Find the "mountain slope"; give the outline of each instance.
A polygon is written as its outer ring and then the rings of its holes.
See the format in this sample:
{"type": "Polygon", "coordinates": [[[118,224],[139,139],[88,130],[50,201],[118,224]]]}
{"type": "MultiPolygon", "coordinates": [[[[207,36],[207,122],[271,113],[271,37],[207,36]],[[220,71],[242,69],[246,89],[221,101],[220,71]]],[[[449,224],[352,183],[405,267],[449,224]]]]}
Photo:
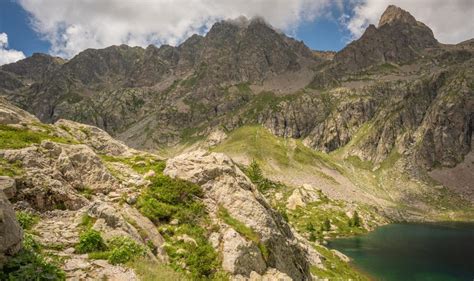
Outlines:
{"type": "Polygon", "coordinates": [[[217,22],[205,36],[194,35],[177,47],[166,46],[142,48],[123,46],[114,46],[100,50],[87,50],[66,62],[49,59],[40,61],[34,56],[14,64],[1,66],[0,73],[4,78],[0,91],[2,95],[48,122],[66,118],[100,127],[132,147],[151,150],[173,147],[193,147],[219,127],[229,132],[247,125],[262,125],[276,136],[299,139],[306,146],[319,151],[341,155],[341,160],[358,159],[375,170],[393,158],[401,158],[405,164],[400,173],[418,181],[431,185],[427,171],[448,167],[456,167],[472,149],[472,134],[474,126],[473,76],[474,50],[471,40],[455,45],[447,45],[437,42],[430,29],[407,12],[395,6],[389,6],[381,17],[378,27],[369,26],[363,36],[333,56],[322,56],[296,41],[276,31],[260,19],[217,22]],[[40,76],[21,70],[32,64],[45,74],[40,76]]]}

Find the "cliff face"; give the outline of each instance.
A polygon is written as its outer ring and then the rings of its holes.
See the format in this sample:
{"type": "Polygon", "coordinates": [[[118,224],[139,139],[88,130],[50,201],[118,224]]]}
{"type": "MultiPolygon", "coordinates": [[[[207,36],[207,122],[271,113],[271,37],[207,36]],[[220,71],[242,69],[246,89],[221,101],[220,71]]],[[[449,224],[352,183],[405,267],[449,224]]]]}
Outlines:
{"type": "Polygon", "coordinates": [[[439,44],[430,29],[407,12],[395,6],[389,6],[380,19],[378,27],[369,26],[361,38],[353,42],[332,57],[322,56],[310,50],[303,44],[281,34],[260,19],[217,22],[205,36],[194,35],[177,47],[168,46],[141,48],[122,46],[114,46],[99,50],[86,50],[67,62],[44,55],[35,55],[17,63],[0,67],[2,77],[1,92],[8,98],[48,123],[64,118],[98,126],[134,147],[150,149],[193,141],[205,136],[221,125],[230,131],[246,124],[262,124],[278,136],[302,138],[306,144],[315,149],[330,152],[347,145],[357,136],[357,143],[351,150],[361,157],[379,164],[396,148],[401,153],[416,155],[421,165],[430,168],[440,165],[454,166],[471,149],[472,127],[472,64],[474,49],[470,41],[451,46],[439,44]]]}
{"type": "Polygon", "coordinates": [[[420,51],[429,48],[437,47],[438,43],[429,27],[418,21],[409,13],[395,6],[390,5],[386,10],[381,17],[378,26],[370,25],[359,39],[353,42],[336,54],[334,61],[339,65],[338,70],[347,71],[354,71],[362,69],[375,64],[386,63],[405,63],[413,60],[421,56],[420,51]]]}

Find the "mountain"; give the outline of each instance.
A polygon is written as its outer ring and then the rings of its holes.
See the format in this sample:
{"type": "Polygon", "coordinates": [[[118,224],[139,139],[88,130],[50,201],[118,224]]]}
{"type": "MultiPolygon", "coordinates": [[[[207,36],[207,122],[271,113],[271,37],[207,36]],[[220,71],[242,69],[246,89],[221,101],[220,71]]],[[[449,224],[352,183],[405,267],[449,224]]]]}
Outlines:
{"type": "Polygon", "coordinates": [[[365,233],[380,225],[396,221],[443,221],[472,220],[474,212],[473,134],[474,126],[474,39],[452,45],[439,43],[428,27],[400,8],[390,5],[381,16],[378,26],[370,25],[361,37],[337,53],[315,51],[276,30],[261,19],[240,19],[217,22],[205,36],[194,35],[178,46],[129,47],[125,45],[85,50],[69,60],[38,54],[12,64],[0,66],[0,215],[0,264],[5,264],[0,280],[22,273],[20,264],[26,262],[38,266],[38,271],[58,278],[101,279],[118,276],[124,280],[147,278],[178,280],[185,278],[255,280],[366,279],[347,264],[347,257],[324,246],[327,239],[365,233]],[[99,244],[88,249],[88,236],[99,244]],[[59,255],[64,262],[55,263],[59,255]]]}
{"type": "Polygon", "coordinates": [[[414,60],[422,56],[421,51],[428,48],[435,48],[439,44],[430,28],[418,21],[409,13],[395,6],[390,5],[381,16],[378,27],[371,25],[366,29],[361,38],[353,42],[336,54],[334,61],[341,66],[340,68],[346,71],[352,71],[359,70],[372,65],[386,63],[392,63],[403,64],[414,60]]]}
{"type": "Polygon", "coordinates": [[[202,139],[219,127],[229,132],[244,125],[261,124],[277,136],[301,139],[305,145],[327,153],[345,148],[348,156],[356,156],[377,166],[393,154],[402,155],[409,163],[424,170],[440,167],[455,167],[471,150],[473,125],[472,72],[474,47],[468,42],[452,45],[439,44],[430,29],[407,12],[395,6],[389,6],[380,18],[378,27],[370,25],[362,36],[334,55],[323,55],[275,30],[261,19],[225,21],[217,22],[205,36],[194,35],[177,47],[164,45],[160,47],[150,46],[145,49],[139,47],[113,46],[103,49],[87,49],[68,61],[37,54],[16,63],[2,66],[0,72],[4,76],[1,94],[48,123],[64,118],[98,126],[135,148],[154,149],[193,143],[202,139]]]}

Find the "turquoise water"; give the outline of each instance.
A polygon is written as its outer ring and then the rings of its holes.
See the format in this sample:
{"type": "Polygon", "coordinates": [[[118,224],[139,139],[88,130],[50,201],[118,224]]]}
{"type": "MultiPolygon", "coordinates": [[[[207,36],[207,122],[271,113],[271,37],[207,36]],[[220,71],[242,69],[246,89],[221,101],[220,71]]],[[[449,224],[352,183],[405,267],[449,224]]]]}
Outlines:
{"type": "Polygon", "coordinates": [[[436,281],[465,280],[474,281],[474,223],[446,223],[444,224],[394,224],[381,227],[370,233],[362,236],[332,240],[329,244],[329,248],[336,249],[352,258],[354,266],[377,280],[397,281],[402,280],[422,280],[436,281]]]}

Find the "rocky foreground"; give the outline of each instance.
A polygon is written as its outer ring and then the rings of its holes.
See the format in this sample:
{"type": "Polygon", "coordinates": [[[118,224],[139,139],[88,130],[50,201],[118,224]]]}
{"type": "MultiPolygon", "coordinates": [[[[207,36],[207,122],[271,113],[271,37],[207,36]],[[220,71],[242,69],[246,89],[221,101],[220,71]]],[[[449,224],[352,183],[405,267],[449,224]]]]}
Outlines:
{"type": "Polygon", "coordinates": [[[157,268],[185,279],[286,280],[309,280],[316,277],[315,271],[335,271],[325,266],[327,251],[332,259],[339,258],[323,247],[326,254],[320,253],[315,246],[318,242],[311,242],[298,233],[267,200],[242,170],[228,157],[222,154],[199,150],[175,157],[165,162],[159,156],[129,148],[100,129],[66,120],[61,120],[52,125],[43,124],[33,116],[11,105],[4,100],[0,100],[1,166],[0,195],[2,212],[0,250],[4,277],[20,277],[26,265],[42,267],[30,261],[20,266],[11,263],[29,251],[43,262],[57,266],[56,277],[74,280],[102,279],[119,280],[137,280],[150,273],[140,271],[132,261],[139,259],[148,265],[147,272],[157,268]],[[105,244],[111,245],[120,238],[140,249],[140,254],[118,262],[110,258],[116,249],[108,245],[110,253],[99,247],[84,251],[85,234],[96,233],[105,244]],[[178,189],[163,193],[169,187],[178,189]]]}

